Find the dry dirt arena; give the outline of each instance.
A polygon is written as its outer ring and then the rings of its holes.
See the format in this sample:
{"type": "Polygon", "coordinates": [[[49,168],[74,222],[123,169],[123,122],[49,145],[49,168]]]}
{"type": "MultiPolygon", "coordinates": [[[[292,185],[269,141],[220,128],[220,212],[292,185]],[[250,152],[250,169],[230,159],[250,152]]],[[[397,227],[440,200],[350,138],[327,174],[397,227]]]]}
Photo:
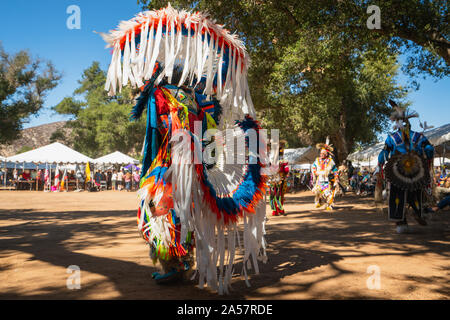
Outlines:
{"type": "Polygon", "coordinates": [[[148,248],[138,234],[136,226],[136,193],[106,191],[94,193],[83,192],[49,193],[26,191],[0,191],[0,299],[188,299],[238,299],[242,300],[261,299],[277,300],[324,299],[450,299],[450,234],[449,230],[450,211],[442,211],[434,216],[427,227],[421,227],[410,218],[411,234],[397,235],[392,223],[387,222],[386,212],[374,206],[372,199],[349,194],[337,200],[336,209],[332,213],[312,207],[313,198],[310,192],[288,194],[286,200],[287,216],[271,217],[268,209],[266,231],[268,262],[260,265],[261,274],[250,276],[251,287],[247,287],[240,272],[242,266],[238,261],[232,281],[233,292],[228,296],[219,296],[214,292],[196,287],[196,282],[159,286],[151,278],[152,272],[160,270],[148,259],[148,248]],[[70,265],[80,266],[80,289],[67,289],[70,265]]]}

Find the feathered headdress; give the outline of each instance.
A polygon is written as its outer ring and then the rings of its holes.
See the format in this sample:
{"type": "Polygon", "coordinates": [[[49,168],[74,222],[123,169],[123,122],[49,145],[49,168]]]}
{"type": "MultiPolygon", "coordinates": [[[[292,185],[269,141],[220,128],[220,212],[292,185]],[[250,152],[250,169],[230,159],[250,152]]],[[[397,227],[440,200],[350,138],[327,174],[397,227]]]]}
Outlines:
{"type": "Polygon", "coordinates": [[[334,150],[334,149],[330,143],[329,141],[329,137],[327,137],[325,143],[320,143],[316,144],[316,148],[320,150],[325,149],[331,155],[334,150]]]}
{"type": "Polygon", "coordinates": [[[209,96],[214,95],[224,109],[224,114],[230,121],[239,118],[246,114],[254,117],[255,113],[248,86],[247,75],[250,59],[242,41],[238,37],[209,19],[209,15],[200,12],[192,13],[183,10],[179,12],[169,5],[166,8],[154,11],[146,11],[138,14],[131,20],[121,22],[116,30],[111,30],[108,34],[100,33],[103,38],[113,50],[111,62],[107,75],[105,89],[112,95],[130,82],[132,86],[142,87],[154,75],[155,67],[158,63],[161,69],[158,75],[152,80],[154,85],[158,85],[164,78],[168,83],[180,86],[185,83],[197,90],[202,87],[202,93],[209,96]],[[181,76],[175,78],[173,75],[176,68],[181,69],[181,76]]]}
{"type": "Polygon", "coordinates": [[[424,133],[426,130],[434,128],[434,126],[428,126],[427,122],[426,120],[423,124],[419,119],[420,126],[423,130],[424,133]]]}
{"type": "Polygon", "coordinates": [[[405,125],[405,123],[409,125],[409,120],[410,118],[419,117],[418,113],[406,107],[401,107],[397,105],[394,101],[390,100],[389,101],[394,110],[391,114],[390,119],[391,121],[395,122],[394,127],[394,129],[403,129],[405,125]]]}

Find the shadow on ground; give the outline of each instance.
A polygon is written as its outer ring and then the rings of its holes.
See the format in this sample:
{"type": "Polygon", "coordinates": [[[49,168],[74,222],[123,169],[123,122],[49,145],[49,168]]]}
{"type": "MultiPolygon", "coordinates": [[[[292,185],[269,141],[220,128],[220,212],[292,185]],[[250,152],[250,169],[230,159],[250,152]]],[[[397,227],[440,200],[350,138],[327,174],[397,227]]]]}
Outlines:
{"type": "MultiPolygon", "coordinates": [[[[35,260],[66,268],[69,261],[76,261],[83,266],[82,270],[101,275],[107,278],[118,293],[118,299],[244,299],[249,296],[258,299],[278,299],[281,294],[308,291],[315,283],[346,275],[351,272],[338,267],[336,263],[348,256],[357,257],[388,255],[410,256],[426,253],[433,253],[449,258],[450,247],[445,243],[449,238],[448,212],[442,213],[439,220],[432,223],[429,228],[421,228],[413,224],[415,234],[397,235],[393,230],[392,224],[388,223],[384,214],[374,209],[364,209],[350,210],[356,204],[361,205],[371,201],[351,195],[340,200],[335,211],[331,213],[321,210],[290,211],[287,216],[269,217],[278,221],[266,226],[267,253],[270,260],[265,264],[260,264],[261,274],[250,276],[251,287],[246,287],[243,277],[239,275],[243,263],[236,263],[233,291],[230,296],[220,296],[207,290],[199,290],[193,282],[174,285],[158,286],[151,279],[151,273],[158,270],[149,261],[145,265],[134,262],[76,252],[94,246],[103,245],[109,248],[114,248],[116,239],[120,237],[133,238],[138,236],[136,230],[135,211],[99,211],[91,212],[79,211],[59,213],[51,212],[35,212],[31,210],[0,210],[0,221],[4,222],[0,229],[0,258],[8,255],[11,250],[28,254],[35,260]],[[313,282],[286,286],[280,281],[285,277],[319,267],[324,265],[330,265],[335,271],[332,276],[320,277],[313,282]],[[309,249],[309,244],[317,242],[336,249],[326,250],[309,249]],[[382,253],[366,252],[360,248],[368,244],[375,245],[382,253]],[[71,243],[71,239],[81,233],[86,237],[83,242],[71,243]],[[272,293],[260,293],[259,289],[270,286],[276,288],[272,293]],[[299,218],[304,222],[291,223],[299,218]]],[[[101,282],[92,282],[82,286],[81,290],[70,291],[65,286],[41,288],[43,293],[22,295],[13,289],[0,292],[0,299],[86,299],[91,292],[97,290],[101,282]]],[[[312,197],[295,195],[286,199],[287,205],[312,203],[312,197]]],[[[435,279],[440,284],[436,292],[449,295],[450,287],[448,278],[435,279]]],[[[358,293],[345,298],[368,298],[358,293]]],[[[8,270],[6,266],[0,264],[0,271],[8,270]]],[[[420,283],[431,279],[412,279],[420,283]]]]}

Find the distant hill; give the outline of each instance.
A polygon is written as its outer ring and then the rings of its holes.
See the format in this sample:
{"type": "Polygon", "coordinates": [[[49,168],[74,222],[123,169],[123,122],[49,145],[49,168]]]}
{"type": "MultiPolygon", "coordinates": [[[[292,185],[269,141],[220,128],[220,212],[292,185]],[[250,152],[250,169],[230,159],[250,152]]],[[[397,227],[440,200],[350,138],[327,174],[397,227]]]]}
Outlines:
{"type": "MultiPolygon", "coordinates": [[[[58,121],[60,122],[55,122],[38,126],[32,127],[22,130],[20,138],[14,141],[8,145],[0,145],[0,156],[8,157],[17,154],[21,150],[31,149],[35,149],[49,144],[56,141],[50,141],[51,136],[57,129],[62,129],[67,122],[68,121],[58,121]]],[[[63,131],[67,134],[70,129],[64,127],[63,131]]]]}

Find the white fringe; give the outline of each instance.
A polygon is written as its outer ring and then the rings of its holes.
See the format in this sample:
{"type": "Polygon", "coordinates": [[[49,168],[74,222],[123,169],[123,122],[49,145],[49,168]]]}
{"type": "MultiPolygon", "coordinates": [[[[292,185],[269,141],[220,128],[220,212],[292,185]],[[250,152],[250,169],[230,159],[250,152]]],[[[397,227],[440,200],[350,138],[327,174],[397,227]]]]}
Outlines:
{"type": "MultiPolygon", "coordinates": [[[[265,214],[265,204],[263,200],[257,205],[255,214],[243,213],[243,247],[240,241],[238,229],[236,224],[225,225],[223,218],[218,221],[215,213],[211,212],[209,206],[204,200],[204,196],[192,161],[193,155],[185,151],[186,139],[190,138],[190,134],[183,130],[178,130],[171,139],[171,151],[172,163],[164,178],[172,182],[174,206],[175,211],[181,222],[181,239],[186,239],[187,231],[193,231],[195,235],[196,247],[196,274],[198,278],[198,285],[201,289],[206,286],[222,295],[230,292],[237,247],[243,249],[243,271],[246,284],[249,285],[247,269],[253,268],[257,275],[259,272],[257,259],[266,262],[264,232],[265,214]]],[[[140,207],[142,212],[139,222],[139,229],[142,233],[150,230],[150,239],[157,237],[166,246],[170,241],[170,227],[166,217],[150,217],[150,221],[144,225],[143,220],[144,209],[150,212],[148,205],[148,188],[143,188],[138,191],[138,197],[140,201],[144,200],[144,205],[140,207]]],[[[153,200],[157,206],[160,197],[153,200]]],[[[198,140],[193,142],[199,144],[198,140]]],[[[202,150],[198,148],[194,150],[202,150]]]]}
{"type": "Polygon", "coordinates": [[[209,15],[201,13],[192,13],[173,9],[169,4],[167,8],[155,11],[142,12],[129,21],[122,21],[119,25],[117,30],[112,30],[108,34],[100,33],[103,38],[107,43],[107,47],[113,47],[114,49],[107,75],[105,88],[111,96],[115,94],[130,82],[132,86],[140,86],[152,76],[156,60],[164,61],[165,66],[161,76],[156,80],[157,85],[165,75],[171,84],[175,61],[184,62],[181,80],[176,85],[181,85],[186,79],[192,85],[198,84],[202,77],[206,77],[206,87],[204,93],[209,96],[214,94],[221,103],[226,115],[226,121],[232,123],[240,113],[254,115],[254,109],[250,98],[247,79],[247,72],[250,60],[242,41],[238,39],[237,34],[231,34],[221,25],[216,24],[209,19],[209,15]],[[224,83],[222,77],[222,66],[225,43],[229,49],[229,65],[224,83]],[[136,57],[136,47],[134,42],[136,26],[140,33],[140,47],[136,57]],[[185,36],[177,30],[183,25],[189,30],[189,35],[185,36]],[[212,85],[216,75],[218,81],[216,90],[212,85]],[[193,26],[196,30],[195,35],[189,36],[193,26]],[[162,17],[166,17],[166,26],[162,24],[162,17]],[[120,46],[120,42],[124,42],[123,55],[120,46]],[[235,107],[234,111],[230,110],[231,106],[235,107]],[[196,77],[196,84],[192,83],[196,77]]]}

